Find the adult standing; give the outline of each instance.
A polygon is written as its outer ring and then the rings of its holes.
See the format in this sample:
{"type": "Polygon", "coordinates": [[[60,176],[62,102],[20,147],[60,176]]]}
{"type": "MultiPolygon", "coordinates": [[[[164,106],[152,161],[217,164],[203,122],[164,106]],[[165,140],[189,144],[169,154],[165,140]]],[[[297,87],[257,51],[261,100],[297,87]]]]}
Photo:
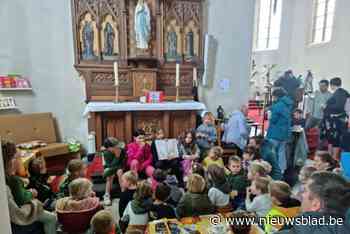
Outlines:
{"type": "Polygon", "coordinates": [[[233,111],[230,118],[227,123],[226,122],[223,126],[224,134],[223,133],[222,141],[224,145],[224,147],[230,148],[234,148],[238,150],[238,155],[242,155],[243,150],[246,145],[248,141],[250,131],[250,127],[247,123],[246,117],[248,112],[248,110],[247,106],[243,105],[244,106],[241,106],[240,110],[233,111]]]}
{"type": "Polygon", "coordinates": [[[287,168],[286,149],[287,141],[290,139],[291,135],[292,112],[293,106],[293,100],[289,97],[287,95],[286,91],[282,88],[276,88],[272,93],[273,103],[270,109],[271,113],[271,116],[269,120],[269,126],[267,132],[266,138],[272,143],[276,151],[276,154],[278,158],[279,166],[281,170],[282,175],[287,168]]]}
{"type": "Polygon", "coordinates": [[[326,106],[324,112],[324,116],[321,127],[321,139],[326,139],[328,142],[328,149],[329,153],[333,155],[334,159],[338,160],[340,151],[340,143],[342,136],[347,130],[347,120],[348,116],[345,110],[345,105],[350,95],[345,89],[341,88],[342,84],[341,78],[338,77],[331,79],[330,83],[332,92],[334,92],[330,99],[326,102],[326,106]]]}
{"type": "Polygon", "coordinates": [[[307,114],[306,113],[307,119],[306,125],[305,129],[307,130],[311,128],[318,127],[319,127],[320,124],[323,118],[323,113],[327,102],[332,95],[329,91],[329,81],[327,80],[321,80],[319,83],[319,90],[316,91],[314,96],[311,100],[311,103],[310,108],[307,114]]]}

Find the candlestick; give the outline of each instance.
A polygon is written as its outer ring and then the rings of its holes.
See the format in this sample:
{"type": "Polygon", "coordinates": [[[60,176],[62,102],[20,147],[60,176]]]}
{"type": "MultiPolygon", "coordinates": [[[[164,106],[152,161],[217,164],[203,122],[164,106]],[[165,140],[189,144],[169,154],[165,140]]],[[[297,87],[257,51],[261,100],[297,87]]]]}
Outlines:
{"type": "Polygon", "coordinates": [[[178,62],[176,65],[176,87],[179,87],[180,85],[180,65],[178,62]]]}
{"type": "Polygon", "coordinates": [[[114,72],[115,82],[115,86],[119,86],[119,75],[118,66],[118,62],[114,62],[114,72]]]}
{"type": "Polygon", "coordinates": [[[195,66],[193,69],[193,78],[194,86],[197,87],[197,69],[195,66]]]}

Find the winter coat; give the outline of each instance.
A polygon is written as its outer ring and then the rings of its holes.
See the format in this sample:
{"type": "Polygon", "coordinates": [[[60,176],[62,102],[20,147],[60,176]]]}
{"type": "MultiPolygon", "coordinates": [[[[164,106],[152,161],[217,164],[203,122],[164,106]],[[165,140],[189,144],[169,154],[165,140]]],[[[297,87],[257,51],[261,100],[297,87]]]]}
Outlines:
{"type": "Polygon", "coordinates": [[[133,160],[137,160],[140,164],[140,169],[143,170],[152,165],[153,158],[150,145],[146,144],[142,147],[135,142],[134,142],[127,145],[127,164],[130,168],[131,163],[133,160]]]}
{"type": "Polygon", "coordinates": [[[195,216],[206,215],[215,213],[216,209],[215,207],[210,201],[207,193],[192,193],[188,192],[183,195],[176,209],[176,214],[177,212],[178,217],[182,218],[183,217],[190,217],[195,216]]]}
{"type": "Polygon", "coordinates": [[[267,133],[267,138],[279,141],[285,141],[289,139],[291,135],[292,111],[293,106],[293,102],[289,97],[285,96],[280,98],[271,106],[271,117],[269,121],[269,127],[267,133]]]}

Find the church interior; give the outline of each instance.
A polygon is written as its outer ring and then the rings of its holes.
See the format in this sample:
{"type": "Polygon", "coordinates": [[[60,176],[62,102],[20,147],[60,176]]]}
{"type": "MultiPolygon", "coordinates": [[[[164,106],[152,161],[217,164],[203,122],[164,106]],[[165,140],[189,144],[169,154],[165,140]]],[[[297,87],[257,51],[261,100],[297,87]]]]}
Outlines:
{"type": "Polygon", "coordinates": [[[0,234],[127,234],[136,233],[159,234],[235,234],[350,233],[350,70],[349,65],[350,37],[349,20],[350,0],[68,0],[0,0],[0,203],[4,215],[0,222],[0,234]]]}

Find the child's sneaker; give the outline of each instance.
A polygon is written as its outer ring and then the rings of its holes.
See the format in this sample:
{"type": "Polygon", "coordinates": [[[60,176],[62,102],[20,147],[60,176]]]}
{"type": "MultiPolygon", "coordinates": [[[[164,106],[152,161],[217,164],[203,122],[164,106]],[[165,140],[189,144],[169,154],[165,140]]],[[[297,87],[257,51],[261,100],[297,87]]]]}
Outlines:
{"type": "Polygon", "coordinates": [[[110,206],[112,203],[110,197],[110,196],[107,192],[103,197],[103,202],[104,206],[110,206]]]}

